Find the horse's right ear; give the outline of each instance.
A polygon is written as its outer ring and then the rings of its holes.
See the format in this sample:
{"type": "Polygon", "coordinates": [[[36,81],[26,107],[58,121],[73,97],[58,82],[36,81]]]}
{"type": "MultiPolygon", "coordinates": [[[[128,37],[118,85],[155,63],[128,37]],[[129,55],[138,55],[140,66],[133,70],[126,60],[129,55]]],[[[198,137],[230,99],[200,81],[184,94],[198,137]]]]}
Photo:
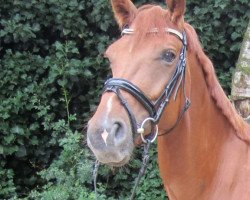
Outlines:
{"type": "Polygon", "coordinates": [[[137,11],[137,9],[133,3],[129,0],[111,0],[112,6],[116,20],[120,28],[122,29],[123,27],[128,25],[129,26],[134,19],[137,11]]]}

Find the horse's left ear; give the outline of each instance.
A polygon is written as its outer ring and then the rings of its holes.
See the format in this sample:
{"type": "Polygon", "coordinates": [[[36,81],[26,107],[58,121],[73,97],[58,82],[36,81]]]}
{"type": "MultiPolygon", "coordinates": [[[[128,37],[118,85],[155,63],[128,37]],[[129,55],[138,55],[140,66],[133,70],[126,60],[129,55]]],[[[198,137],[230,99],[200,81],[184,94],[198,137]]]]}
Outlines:
{"type": "Polygon", "coordinates": [[[118,24],[121,29],[125,26],[130,25],[134,19],[137,11],[137,9],[134,4],[133,4],[131,0],[111,0],[112,6],[116,20],[118,24]]]}
{"type": "Polygon", "coordinates": [[[186,0],[167,0],[167,5],[171,15],[171,21],[175,23],[177,23],[177,25],[182,25],[184,22],[184,16],[186,8],[186,0]]]}

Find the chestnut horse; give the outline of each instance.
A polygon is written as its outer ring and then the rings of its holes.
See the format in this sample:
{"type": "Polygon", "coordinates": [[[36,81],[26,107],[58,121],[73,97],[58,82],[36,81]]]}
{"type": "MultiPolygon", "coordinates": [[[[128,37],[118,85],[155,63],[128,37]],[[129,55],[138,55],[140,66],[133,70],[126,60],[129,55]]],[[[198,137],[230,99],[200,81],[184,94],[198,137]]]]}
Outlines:
{"type": "Polygon", "coordinates": [[[235,111],[218,82],[212,63],[203,51],[195,31],[189,24],[184,21],[185,5],[185,0],[167,0],[168,10],[163,9],[159,6],[146,5],[137,9],[130,0],[112,0],[112,5],[115,17],[123,33],[120,39],[109,46],[105,54],[110,62],[113,78],[107,81],[100,103],[94,115],[88,123],[87,139],[88,145],[101,163],[119,167],[129,162],[134,147],[142,142],[152,142],[158,126],[158,157],[161,176],[166,190],[171,200],[250,200],[250,128],[235,111]],[[189,108],[189,98],[192,104],[189,108]]]}

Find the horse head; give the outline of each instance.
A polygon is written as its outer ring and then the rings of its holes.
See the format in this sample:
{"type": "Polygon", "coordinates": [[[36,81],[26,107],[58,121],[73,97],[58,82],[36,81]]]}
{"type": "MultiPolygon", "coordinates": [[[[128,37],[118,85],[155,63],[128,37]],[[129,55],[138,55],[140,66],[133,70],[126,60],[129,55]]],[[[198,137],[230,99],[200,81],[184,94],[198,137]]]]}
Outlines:
{"type": "MultiPolygon", "coordinates": [[[[110,62],[110,66],[112,73],[112,78],[105,83],[104,90],[100,103],[94,115],[90,120],[88,124],[87,139],[88,145],[100,162],[114,166],[121,166],[129,162],[134,146],[142,141],[145,142],[152,142],[156,137],[159,129],[160,134],[175,125],[183,109],[183,101],[185,104],[186,97],[184,89],[186,49],[187,43],[186,36],[184,30],[184,23],[185,1],[181,0],[171,1],[167,0],[168,11],[158,6],[150,5],[143,6],[137,9],[133,3],[129,0],[112,0],[112,5],[115,17],[122,32],[122,36],[107,48],[105,55],[110,62]],[[162,121],[166,119],[167,115],[168,127],[162,121]]],[[[185,105],[184,110],[189,106],[185,105]]]]}

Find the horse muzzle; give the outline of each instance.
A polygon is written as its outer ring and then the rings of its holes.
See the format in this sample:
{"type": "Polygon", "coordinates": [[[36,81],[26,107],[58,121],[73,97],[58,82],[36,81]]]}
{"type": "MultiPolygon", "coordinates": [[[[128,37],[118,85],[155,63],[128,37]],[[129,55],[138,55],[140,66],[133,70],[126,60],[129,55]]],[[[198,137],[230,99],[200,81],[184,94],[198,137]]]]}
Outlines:
{"type": "Polygon", "coordinates": [[[113,166],[119,167],[124,165],[129,162],[132,152],[134,148],[133,137],[131,130],[129,126],[127,126],[126,122],[122,120],[110,120],[105,123],[103,122],[99,123],[93,122],[94,119],[89,121],[87,133],[87,142],[90,149],[92,150],[96,157],[101,163],[106,164],[113,166]]]}

